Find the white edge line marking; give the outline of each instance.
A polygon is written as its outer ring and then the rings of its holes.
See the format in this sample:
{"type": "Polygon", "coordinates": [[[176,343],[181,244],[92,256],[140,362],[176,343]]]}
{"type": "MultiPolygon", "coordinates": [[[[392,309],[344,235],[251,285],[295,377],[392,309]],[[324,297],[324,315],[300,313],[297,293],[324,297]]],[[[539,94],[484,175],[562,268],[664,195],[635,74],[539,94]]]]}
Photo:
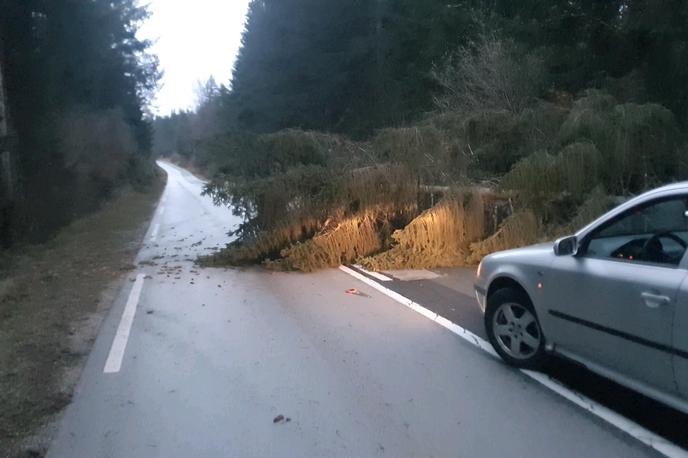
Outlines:
{"type": "Polygon", "coordinates": [[[153,228],[150,238],[151,241],[155,241],[157,238],[158,233],[160,225],[161,224],[156,223],[153,228]]]}
{"type": "Polygon", "coordinates": [[[166,205],[162,204],[159,209],[158,214],[160,216],[162,216],[164,214],[165,210],[165,206],[166,205]]]}
{"type": "Polygon", "coordinates": [[[478,336],[432,311],[386,287],[345,266],[340,266],[339,269],[348,274],[362,281],[377,290],[409,308],[415,311],[446,328],[478,347],[496,357],[499,357],[490,344],[478,336]]]}
{"type": "Polygon", "coordinates": [[[358,264],[355,264],[354,267],[379,280],[384,282],[388,282],[393,281],[393,279],[380,273],[376,272],[369,271],[358,264]]]}
{"type": "MultiPolygon", "coordinates": [[[[646,445],[671,458],[688,457],[687,451],[650,431],[638,424],[589,398],[566,387],[559,382],[544,374],[522,369],[522,373],[554,392],[601,419],[621,430],[646,445]]],[[[411,309],[430,319],[493,356],[499,358],[489,342],[460,326],[433,312],[396,292],[389,289],[345,266],[339,266],[340,270],[365,283],[380,292],[411,309]]]]}
{"type": "Polygon", "coordinates": [[[145,279],[144,274],[138,274],[129,295],[115,336],[107,359],[103,371],[105,373],[116,373],[120,371],[123,358],[140,297],[145,279]]]}

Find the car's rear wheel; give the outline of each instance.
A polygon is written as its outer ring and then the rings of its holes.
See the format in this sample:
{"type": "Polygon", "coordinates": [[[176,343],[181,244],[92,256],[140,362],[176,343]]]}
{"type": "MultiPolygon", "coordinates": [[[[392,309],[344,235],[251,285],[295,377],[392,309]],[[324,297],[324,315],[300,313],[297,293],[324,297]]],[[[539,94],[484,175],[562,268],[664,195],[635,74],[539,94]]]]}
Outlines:
{"type": "Polygon", "coordinates": [[[485,325],[490,342],[502,359],[510,365],[523,368],[534,369],[540,368],[546,359],[545,340],[538,319],[531,302],[527,295],[523,292],[513,288],[503,288],[493,293],[488,297],[485,318],[485,325]]]}

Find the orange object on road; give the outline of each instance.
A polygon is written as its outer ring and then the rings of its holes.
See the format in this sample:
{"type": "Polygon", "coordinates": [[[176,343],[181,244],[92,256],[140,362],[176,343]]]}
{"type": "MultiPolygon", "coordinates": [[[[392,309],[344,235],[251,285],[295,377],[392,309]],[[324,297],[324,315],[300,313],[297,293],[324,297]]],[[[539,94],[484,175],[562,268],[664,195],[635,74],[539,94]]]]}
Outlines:
{"type": "Polygon", "coordinates": [[[362,292],[361,292],[355,288],[352,288],[345,291],[346,294],[354,295],[362,297],[366,297],[366,298],[370,297],[370,296],[362,292]]]}

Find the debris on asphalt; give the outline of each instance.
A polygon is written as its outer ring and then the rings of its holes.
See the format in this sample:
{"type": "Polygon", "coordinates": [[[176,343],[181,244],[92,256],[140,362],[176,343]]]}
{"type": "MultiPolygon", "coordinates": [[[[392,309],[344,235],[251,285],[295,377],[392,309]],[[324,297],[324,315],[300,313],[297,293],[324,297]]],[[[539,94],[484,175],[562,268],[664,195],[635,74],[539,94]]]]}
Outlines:
{"type": "Polygon", "coordinates": [[[281,414],[280,414],[273,419],[273,423],[277,424],[281,424],[291,422],[291,418],[287,417],[285,417],[281,414]]]}
{"type": "Polygon", "coordinates": [[[351,288],[347,290],[346,289],[345,293],[351,295],[355,295],[365,297],[371,297],[366,294],[361,292],[355,288],[351,288]]]}

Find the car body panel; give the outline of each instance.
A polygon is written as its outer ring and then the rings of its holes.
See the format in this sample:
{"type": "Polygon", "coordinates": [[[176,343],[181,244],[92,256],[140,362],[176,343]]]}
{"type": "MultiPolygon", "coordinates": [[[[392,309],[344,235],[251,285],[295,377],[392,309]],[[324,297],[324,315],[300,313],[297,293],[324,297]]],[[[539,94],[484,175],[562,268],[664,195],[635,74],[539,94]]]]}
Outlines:
{"type": "Polygon", "coordinates": [[[688,278],[685,278],[679,290],[674,311],[675,313],[673,327],[673,346],[674,350],[673,359],[675,377],[680,393],[688,400],[688,278]]]}
{"type": "Polygon", "coordinates": [[[557,348],[561,347],[588,360],[594,360],[599,364],[665,391],[676,392],[672,363],[672,354],[666,350],[672,345],[672,324],[678,289],[686,275],[684,270],[672,268],[651,266],[607,259],[567,256],[556,257],[546,275],[539,310],[543,328],[554,340],[557,348]],[[647,306],[640,295],[646,291],[670,297],[672,303],[652,308],[647,306]]]}

